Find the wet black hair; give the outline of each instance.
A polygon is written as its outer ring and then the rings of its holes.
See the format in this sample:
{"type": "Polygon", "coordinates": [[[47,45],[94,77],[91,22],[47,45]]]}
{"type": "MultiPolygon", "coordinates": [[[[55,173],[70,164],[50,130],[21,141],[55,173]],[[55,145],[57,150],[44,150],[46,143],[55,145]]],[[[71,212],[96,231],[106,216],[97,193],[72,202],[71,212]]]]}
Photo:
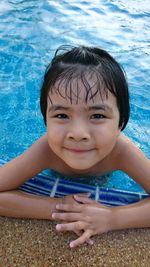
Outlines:
{"type": "Polygon", "coordinates": [[[117,105],[120,114],[119,123],[118,127],[122,130],[125,128],[127,123],[129,119],[130,111],[129,98],[128,85],[125,72],[119,63],[107,52],[101,48],[93,47],[80,46],[76,47],[68,46],[62,46],[57,49],[53,58],[51,62],[48,66],[45,73],[43,82],[41,90],[40,103],[41,110],[46,126],[46,120],[47,102],[48,96],[51,101],[49,92],[53,93],[54,90],[57,90],[62,97],[70,99],[71,104],[73,100],[73,95],[76,96],[77,102],[78,102],[80,88],[78,82],[80,80],[84,86],[86,93],[85,100],[87,104],[88,99],[92,99],[98,92],[102,99],[102,90],[106,91],[106,97],[109,91],[116,97],[117,105]],[[93,75],[97,78],[95,84],[91,86],[88,81],[87,75],[93,75]],[[77,95],[74,94],[72,83],[75,79],[76,83],[76,89],[77,95]],[[65,96],[62,95],[60,90],[62,87],[65,88],[65,96]],[[57,81],[57,87],[55,86],[57,81]],[[94,93],[92,89],[95,89],[94,93]]]}

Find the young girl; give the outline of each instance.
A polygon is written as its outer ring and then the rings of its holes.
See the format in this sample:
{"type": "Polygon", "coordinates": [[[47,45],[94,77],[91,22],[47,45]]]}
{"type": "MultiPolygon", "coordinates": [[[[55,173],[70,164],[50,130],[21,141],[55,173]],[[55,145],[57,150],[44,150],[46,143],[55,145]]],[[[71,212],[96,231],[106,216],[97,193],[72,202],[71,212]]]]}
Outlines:
{"type": "Polygon", "coordinates": [[[50,168],[68,176],[104,175],[115,170],[121,170],[125,172],[144,188],[150,194],[150,162],[136,146],[126,137],[121,132],[125,127],[128,121],[130,113],[128,88],[124,72],[114,58],[105,51],[99,48],[79,46],[81,47],[64,47],[56,51],[55,55],[45,74],[41,92],[41,109],[47,129],[47,133],[38,140],[26,151],[23,154],[9,162],[0,168],[0,216],[61,220],[65,222],[56,226],[57,231],[74,231],[79,237],[70,243],[70,247],[74,247],[86,242],[93,243],[90,239],[91,236],[112,230],[129,228],[150,227],[150,198],[128,206],[108,207],[90,199],[88,194],[82,194],[60,198],[52,198],[34,195],[22,192],[17,189],[20,185],[33,176],[45,169],[50,168]]]}

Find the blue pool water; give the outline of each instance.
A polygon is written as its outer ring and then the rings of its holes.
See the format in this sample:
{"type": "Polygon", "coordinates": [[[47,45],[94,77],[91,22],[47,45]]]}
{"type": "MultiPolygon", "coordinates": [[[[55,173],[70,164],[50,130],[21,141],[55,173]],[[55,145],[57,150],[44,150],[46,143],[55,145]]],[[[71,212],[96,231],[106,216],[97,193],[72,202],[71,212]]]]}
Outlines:
{"type": "MultiPolygon", "coordinates": [[[[42,77],[46,67],[52,57],[55,50],[59,45],[66,44],[78,45],[79,44],[100,46],[109,51],[123,66],[127,74],[129,83],[131,102],[131,117],[127,127],[124,132],[127,135],[138,145],[149,158],[150,148],[149,142],[150,138],[150,96],[149,92],[150,76],[149,70],[150,64],[150,45],[149,34],[150,16],[149,1],[136,0],[126,1],[122,0],[100,1],[96,0],[90,1],[82,1],[72,0],[68,1],[32,0],[25,1],[21,0],[1,0],[0,3],[0,149],[0,159],[9,160],[18,155],[25,150],[38,138],[45,132],[44,124],[40,113],[39,102],[39,94],[42,77]]],[[[132,191],[142,191],[142,188],[126,175],[120,172],[115,172],[107,178],[107,184],[103,178],[103,185],[107,187],[119,188],[132,191]]],[[[101,178],[96,178],[89,183],[101,184],[101,178]]]]}

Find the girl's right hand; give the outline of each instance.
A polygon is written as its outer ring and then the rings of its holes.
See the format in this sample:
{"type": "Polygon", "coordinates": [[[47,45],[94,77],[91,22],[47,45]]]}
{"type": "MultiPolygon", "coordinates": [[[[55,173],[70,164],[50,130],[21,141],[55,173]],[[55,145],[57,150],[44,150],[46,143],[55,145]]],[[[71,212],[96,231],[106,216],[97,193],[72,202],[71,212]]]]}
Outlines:
{"type": "MultiPolygon", "coordinates": [[[[74,199],[74,197],[75,195],[79,196],[83,197],[81,196],[89,198],[91,194],[92,193],[86,192],[88,193],[80,193],[76,194],[72,195],[68,195],[62,198],[61,199],[61,203],[64,204],[74,204],[78,202],[74,199]]],[[[74,230],[74,232],[79,238],[83,233],[83,231],[81,230],[74,230]]],[[[94,243],[92,239],[88,239],[86,242],[87,244],[91,245],[95,244],[94,243]]]]}
{"type": "Polygon", "coordinates": [[[76,195],[80,197],[80,196],[83,197],[81,196],[89,198],[91,193],[87,192],[88,193],[84,192],[86,193],[80,193],[71,195],[63,196],[65,197],[61,198],[61,202],[60,200],[61,204],[73,204],[77,203],[77,202],[74,197],[75,195],[76,197],[76,195]]]}

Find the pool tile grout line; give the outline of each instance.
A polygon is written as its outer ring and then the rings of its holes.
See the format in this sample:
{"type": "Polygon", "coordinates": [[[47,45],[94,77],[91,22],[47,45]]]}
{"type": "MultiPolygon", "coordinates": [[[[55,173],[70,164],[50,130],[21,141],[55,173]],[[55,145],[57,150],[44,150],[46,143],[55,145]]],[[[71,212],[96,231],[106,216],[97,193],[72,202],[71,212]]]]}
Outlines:
{"type": "MultiPolygon", "coordinates": [[[[91,198],[103,204],[110,206],[114,206],[130,204],[138,201],[148,197],[148,194],[139,192],[133,192],[122,190],[111,188],[107,188],[96,186],[78,183],[77,182],[69,181],[53,177],[48,177],[48,175],[43,174],[39,173],[30,179],[18,188],[20,190],[25,192],[34,194],[39,195],[43,195],[51,197],[62,197],[66,195],[84,192],[90,192],[91,194],[91,198]]],[[[5,162],[6,161],[0,159],[0,166],[4,164],[5,162]]]]}

